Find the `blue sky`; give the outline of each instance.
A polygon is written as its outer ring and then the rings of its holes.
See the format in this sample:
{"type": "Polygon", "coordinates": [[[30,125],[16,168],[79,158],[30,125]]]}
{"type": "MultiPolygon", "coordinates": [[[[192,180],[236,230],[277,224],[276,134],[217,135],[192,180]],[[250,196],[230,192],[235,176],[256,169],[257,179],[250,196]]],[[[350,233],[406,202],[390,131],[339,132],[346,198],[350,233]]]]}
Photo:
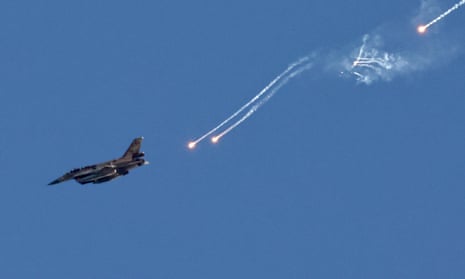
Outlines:
{"type": "MultiPolygon", "coordinates": [[[[433,26],[424,37],[414,31],[421,1],[295,1],[4,1],[0,5],[0,176],[0,278],[462,278],[465,273],[465,110],[465,58],[464,7],[433,26]],[[318,53],[319,66],[291,80],[258,112],[216,145],[204,142],[191,152],[185,144],[210,129],[256,94],[293,61],[311,53],[318,53]],[[400,55],[417,66],[367,85],[357,81],[353,74],[340,75],[343,59],[350,59],[361,44],[363,34],[381,35],[384,41],[377,48],[400,55]],[[83,186],[71,181],[50,188],[47,183],[73,168],[121,156],[133,138],[145,136],[142,148],[151,164],[135,170],[129,175],[104,184],[83,186]]],[[[427,2],[428,11],[444,11],[455,2],[427,2]]]]}

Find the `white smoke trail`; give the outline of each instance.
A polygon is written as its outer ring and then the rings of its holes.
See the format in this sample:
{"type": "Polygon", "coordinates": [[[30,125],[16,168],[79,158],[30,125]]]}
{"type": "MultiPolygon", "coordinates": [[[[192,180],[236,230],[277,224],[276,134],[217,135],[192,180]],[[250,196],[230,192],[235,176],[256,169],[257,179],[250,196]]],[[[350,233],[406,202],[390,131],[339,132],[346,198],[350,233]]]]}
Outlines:
{"type": "MultiPolygon", "coordinates": [[[[409,44],[405,44],[406,37],[402,38],[401,35],[396,34],[399,41],[392,42],[393,36],[390,28],[378,29],[375,35],[363,35],[362,45],[352,52],[352,57],[347,60],[343,61],[343,66],[346,70],[341,74],[348,73],[352,74],[359,83],[370,84],[378,80],[389,81],[398,76],[425,69],[432,66],[441,64],[448,60],[458,51],[458,47],[454,45],[451,41],[446,42],[444,39],[434,39],[429,37],[427,42],[422,40],[421,44],[417,44],[413,41],[409,44]],[[390,37],[390,44],[402,46],[402,50],[390,51],[383,50],[384,46],[383,37],[390,37]],[[381,37],[380,32],[386,33],[381,37]]],[[[427,17],[431,17],[439,13],[434,1],[430,0],[423,0],[418,15],[412,20],[417,23],[427,17]]],[[[440,15],[427,24],[418,26],[417,32],[425,33],[427,28],[436,23],[461,6],[465,4],[465,0],[462,0],[440,15]]]]}
{"type": "Polygon", "coordinates": [[[240,108],[226,119],[218,125],[197,139],[193,141],[191,141],[188,145],[189,148],[193,148],[200,142],[212,134],[225,125],[247,108],[255,102],[273,86],[282,78],[286,75],[296,67],[310,60],[310,56],[306,56],[301,58],[287,67],[287,69],[280,74],[275,78],[255,96],[249,101],[240,108]]]}
{"type": "MultiPolygon", "coordinates": [[[[410,39],[397,30],[393,32],[393,28],[378,28],[374,34],[364,36],[361,45],[355,48],[347,57],[346,53],[341,55],[340,51],[331,52],[326,55],[312,56],[307,56],[295,62],[275,78],[253,98],[217,126],[196,140],[189,143],[188,147],[192,149],[200,142],[237,118],[238,120],[211,139],[215,143],[240,125],[250,117],[274,95],[283,86],[300,73],[313,67],[322,67],[323,70],[336,71],[343,75],[347,72],[360,83],[369,84],[379,80],[386,81],[391,81],[394,77],[408,74],[415,71],[421,71],[433,66],[446,63],[459,52],[461,45],[457,45],[441,38],[435,40],[428,36],[428,42],[423,41],[419,42],[410,39]],[[389,37],[389,47],[395,47],[395,49],[386,51],[382,38],[389,37]],[[398,41],[392,42],[393,34],[398,41]],[[247,114],[242,112],[248,108],[247,114]],[[382,37],[381,31],[386,32],[382,37]]],[[[439,13],[429,0],[423,0],[419,15],[415,20],[417,24],[420,18],[431,17],[439,13]]],[[[418,27],[420,32],[439,21],[456,9],[465,4],[465,0],[461,1],[426,25],[418,27]]]]}
{"type": "Polygon", "coordinates": [[[430,26],[436,23],[448,15],[452,12],[457,9],[461,6],[465,4],[465,0],[461,0],[461,1],[452,6],[452,7],[434,19],[430,22],[425,25],[419,27],[419,32],[422,33],[426,31],[430,26]]]}
{"type": "Polygon", "coordinates": [[[218,142],[221,138],[239,125],[248,118],[257,110],[259,106],[258,105],[254,105],[245,115],[225,130],[216,136],[212,137],[212,142],[214,143],[218,142]]]}
{"type": "Polygon", "coordinates": [[[377,36],[372,37],[366,34],[363,38],[363,42],[357,52],[357,55],[351,64],[346,66],[346,70],[356,76],[356,80],[361,83],[370,84],[379,79],[387,81],[391,80],[393,76],[400,73],[409,71],[414,67],[414,63],[406,58],[399,54],[378,50],[382,44],[381,38],[377,36]]]}
{"type": "Polygon", "coordinates": [[[256,104],[241,118],[222,132],[216,136],[212,137],[212,142],[216,143],[218,141],[224,136],[230,132],[246,120],[262,106],[271,98],[277,93],[279,89],[285,85],[293,78],[305,71],[311,69],[313,65],[312,63],[308,63],[292,72],[281,80],[275,87],[256,104]]]}

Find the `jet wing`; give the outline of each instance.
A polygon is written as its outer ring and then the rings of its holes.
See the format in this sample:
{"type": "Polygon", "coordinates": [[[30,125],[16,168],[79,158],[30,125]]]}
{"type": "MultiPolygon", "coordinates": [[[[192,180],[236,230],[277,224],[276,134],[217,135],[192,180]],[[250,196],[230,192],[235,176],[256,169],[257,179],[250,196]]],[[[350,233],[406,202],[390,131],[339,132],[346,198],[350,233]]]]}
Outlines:
{"type": "Polygon", "coordinates": [[[106,181],[107,181],[119,175],[116,170],[114,166],[108,165],[95,171],[89,173],[85,173],[80,175],[75,176],[74,179],[81,184],[94,183],[96,183],[96,181],[103,181],[102,179],[105,179],[109,177],[113,177],[104,181],[106,181]]]}

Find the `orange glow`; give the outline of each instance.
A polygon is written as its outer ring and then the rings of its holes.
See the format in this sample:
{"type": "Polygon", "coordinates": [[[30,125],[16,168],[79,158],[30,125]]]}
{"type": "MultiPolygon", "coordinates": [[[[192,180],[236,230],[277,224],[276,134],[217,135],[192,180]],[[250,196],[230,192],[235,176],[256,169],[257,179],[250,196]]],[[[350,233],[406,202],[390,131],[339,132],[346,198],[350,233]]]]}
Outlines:
{"type": "Polygon", "coordinates": [[[418,33],[423,34],[426,32],[427,28],[427,27],[423,25],[419,25],[417,29],[418,33]]]}
{"type": "Polygon", "coordinates": [[[218,142],[219,138],[216,136],[217,137],[212,137],[211,140],[211,142],[216,144],[218,142]]]}
{"type": "Polygon", "coordinates": [[[190,149],[194,149],[196,147],[196,143],[194,142],[189,142],[188,147],[190,149]]]}

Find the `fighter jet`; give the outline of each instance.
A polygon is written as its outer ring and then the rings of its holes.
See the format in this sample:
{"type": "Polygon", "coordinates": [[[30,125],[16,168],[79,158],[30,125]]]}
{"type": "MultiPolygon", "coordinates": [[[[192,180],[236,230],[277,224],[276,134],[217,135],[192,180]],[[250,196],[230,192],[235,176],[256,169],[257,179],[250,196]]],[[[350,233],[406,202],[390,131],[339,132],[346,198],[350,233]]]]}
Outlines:
{"type": "Polygon", "coordinates": [[[97,164],[74,169],[53,181],[47,185],[53,185],[72,179],[74,179],[81,184],[93,183],[95,184],[109,181],[118,177],[123,176],[129,173],[129,171],[137,167],[148,164],[148,161],[144,160],[143,158],[145,154],[139,151],[143,137],[140,137],[133,140],[130,146],[121,158],[97,164]]]}

